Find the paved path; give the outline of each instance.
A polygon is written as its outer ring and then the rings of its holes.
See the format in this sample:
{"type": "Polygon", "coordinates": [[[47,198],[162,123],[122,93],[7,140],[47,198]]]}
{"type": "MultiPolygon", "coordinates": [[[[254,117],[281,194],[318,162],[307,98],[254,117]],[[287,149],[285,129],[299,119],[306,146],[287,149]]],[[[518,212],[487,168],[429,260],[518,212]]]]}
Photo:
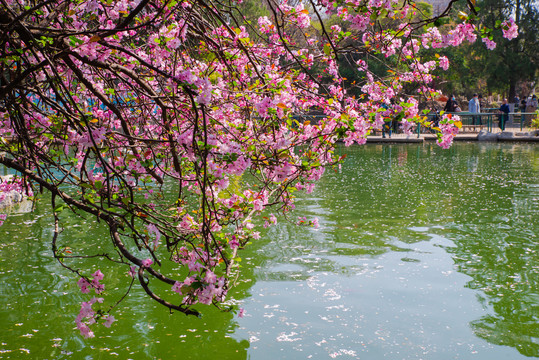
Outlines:
{"type": "MultiPolygon", "coordinates": [[[[485,131],[479,132],[469,131],[459,132],[453,141],[492,141],[515,142],[539,142],[539,131],[535,130],[531,131],[522,131],[518,128],[510,128],[503,132],[496,127],[491,134],[485,131]]],[[[366,141],[369,143],[422,143],[425,141],[434,141],[438,138],[432,134],[422,134],[418,137],[416,133],[409,135],[400,133],[392,135],[391,139],[386,135],[385,139],[378,131],[378,134],[369,136],[366,141]]]]}

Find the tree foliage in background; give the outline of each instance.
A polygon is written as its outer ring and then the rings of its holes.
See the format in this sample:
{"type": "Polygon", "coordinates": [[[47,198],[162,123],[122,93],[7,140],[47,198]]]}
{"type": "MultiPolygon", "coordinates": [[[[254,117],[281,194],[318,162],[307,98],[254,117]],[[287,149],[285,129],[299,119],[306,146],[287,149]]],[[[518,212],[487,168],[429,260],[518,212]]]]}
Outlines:
{"type": "MultiPolygon", "coordinates": [[[[539,43],[538,39],[539,29],[539,2],[532,0],[485,0],[477,5],[487,10],[483,16],[483,22],[492,28],[505,19],[514,18],[520,30],[519,35],[514,41],[504,41],[499,33],[495,32],[490,35],[498,45],[489,56],[484,49],[478,55],[484,59],[483,73],[486,79],[487,87],[490,91],[497,90],[506,94],[512,100],[517,93],[517,84],[521,82],[535,82],[539,74],[539,43]]],[[[521,94],[526,96],[530,94],[521,94]]]]}
{"type": "MultiPolygon", "coordinates": [[[[381,0],[325,0],[294,3],[268,1],[262,6],[237,0],[56,0],[34,1],[0,0],[0,163],[18,172],[14,178],[0,183],[2,192],[50,193],[55,223],[51,247],[55,258],[76,275],[82,293],[105,294],[108,274],[82,266],[88,258],[110,260],[132,278],[124,284],[128,293],[136,280],[150,297],[169,309],[197,315],[201,304],[227,305],[226,296],[239,274],[238,251],[259,238],[258,228],[276,223],[278,213],[286,217],[293,208],[297,191],[310,192],[325,170],[341,160],[333,151],[335,142],[363,144],[373,129],[380,129],[386,120],[393,120],[409,133],[414,126],[431,126],[418,108],[418,96],[433,100],[440,95],[432,86],[434,68],[449,69],[448,59],[442,56],[420,57],[422,49],[455,47],[481,36],[480,29],[466,19],[441,33],[435,25],[438,19],[422,15],[416,3],[381,0]],[[76,240],[63,235],[59,214],[63,209],[98,219],[110,229],[110,239],[96,239],[95,252],[84,251],[76,240]],[[98,250],[102,241],[110,242],[115,250],[103,253],[98,250]],[[350,83],[340,71],[343,65],[358,81],[350,83]],[[314,112],[325,114],[318,122],[311,122],[305,117],[314,112]],[[326,24],[327,16],[336,13],[341,22],[326,24]],[[263,15],[254,21],[245,12],[263,15]],[[348,96],[352,86],[356,96],[348,96]]],[[[91,326],[97,322],[109,326],[115,321],[112,311],[121,299],[87,298],[75,322],[84,337],[94,336],[91,326]]],[[[447,148],[458,130],[458,117],[444,116],[437,128],[440,146],[447,148]]],[[[509,21],[499,24],[507,38],[516,37],[516,27],[509,21]]],[[[298,224],[318,225],[316,219],[299,219],[298,224]]]]}
{"type": "Polygon", "coordinates": [[[482,24],[483,35],[496,42],[495,48],[489,49],[483,42],[477,42],[458,48],[447,48],[443,52],[452,62],[452,68],[446,73],[442,75],[444,83],[442,87],[449,93],[464,94],[468,96],[475,92],[496,93],[505,94],[511,101],[516,95],[523,96],[529,96],[528,92],[518,92],[519,88],[529,90],[527,83],[535,84],[539,75],[539,44],[537,37],[539,30],[539,3],[534,0],[483,0],[475,3],[480,10],[478,16],[462,14],[468,10],[461,5],[455,7],[454,12],[459,15],[470,17],[470,21],[482,24]],[[512,41],[503,38],[501,32],[490,31],[507,19],[513,19],[519,29],[519,35],[512,41]]]}

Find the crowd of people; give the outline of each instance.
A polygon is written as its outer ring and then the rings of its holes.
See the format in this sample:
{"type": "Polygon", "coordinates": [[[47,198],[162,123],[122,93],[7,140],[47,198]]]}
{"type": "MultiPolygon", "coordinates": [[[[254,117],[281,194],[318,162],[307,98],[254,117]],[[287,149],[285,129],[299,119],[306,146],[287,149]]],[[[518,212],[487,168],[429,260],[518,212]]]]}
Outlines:
{"type": "MultiPolygon", "coordinates": [[[[531,120],[538,108],[538,100],[535,94],[525,98],[520,99],[517,94],[514,99],[514,112],[520,111],[521,113],[525,113],[525,124],[530,125],[531,120]]],[[[506,123],[509,119],[509,114],[511,111],[511,107],[507,99],[504,99],[502,105],[497,110],[499,114],[499,126],[502,131],[505,130],[506,123]]],[[[476,93],[474,93],[472,98],[468,102],[468,113],[475,114],[480,114],[482,107],[482,96],[476,93]]],[[[455,95],[451,95],[448,99],[443,110],[450,113],[457,113],[462,111],[462,110],[456,99],[455,95]]],[[[482,120],[481,115],[472,115],[473,125],[482,125],[482,120]]]]}

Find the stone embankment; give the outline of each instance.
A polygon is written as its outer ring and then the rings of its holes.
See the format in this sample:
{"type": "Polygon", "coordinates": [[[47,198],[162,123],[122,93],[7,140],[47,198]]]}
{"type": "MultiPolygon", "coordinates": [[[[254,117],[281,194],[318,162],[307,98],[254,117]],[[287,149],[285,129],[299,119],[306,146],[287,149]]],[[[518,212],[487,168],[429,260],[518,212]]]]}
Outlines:
{"type": "MultiPolygon", "coordinates": [[[[12,189],[11,191],[0,193],[0,209],[1,209],[15,205],[20,204],[28,198],[19,192],[12,189]]],[[[7,175],[5,176],[0,176],[0,183],[3,183],[5,181],[10,181],[13,175],[7,175]]]]}
{"type": "MultiPolygon", "coordinates": [[[[478,133],[460,133],[455,137],[454,141],[478,141],[501,142],[539,142],[539,130],[527,132],[507,131],[493,133],[482,130],[478,133]]],[[[411,135],[399,134],[393,134],[391,138],[386,136],[385,138],[380,135],[374,135],[367,138],[367,143],[422,143],[426,141],[434,141],[438,139],[434,134],[420,134],[419,137],[415,134],[411,135]]]]}
{"type": "Polygon", "coordinates": [[[517,132],[505,131],[497,133],[490,133],[485,131],[481,131],[481,132],[477,134],[477,141],[516,141],[531,142],[535,142],[539,141],[539,130],[531,132],[517,132]]]}

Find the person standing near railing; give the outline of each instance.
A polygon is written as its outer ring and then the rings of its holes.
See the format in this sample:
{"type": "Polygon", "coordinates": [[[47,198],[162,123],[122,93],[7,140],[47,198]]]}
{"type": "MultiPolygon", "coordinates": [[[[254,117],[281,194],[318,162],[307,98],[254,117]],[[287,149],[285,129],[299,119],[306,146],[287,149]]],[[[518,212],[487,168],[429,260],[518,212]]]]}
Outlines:
{"type": "Polygon", "coordinates": [[[508,100],[504,98],[503,103],[499,109],[502,113],[499,117],[499,126],[502,131],[506,130],[505,129],[505,124],[508,119],[508,115],[510,111],[510,108],[508,104],[508,100]]]}
{"type": "MultiPolygon", "coordinates": [[[[533,113],[537,110],[538,106],[538,101],[536,96],[535,94],[530,98],[532,99],[528,99],[526,107],[526,113],[533,113]]],[[[529,126],[531,125],[531,121],[534,115],[532,114],[527,114],[525,118],[526,118],[525,126],[529,126]]]]}
{"type": "Polygon", "coordinates": [[[526,110],[527,101],[525,96],[524,95],[520,102],[520,109],[521,113],[524,113],[526,110]]]}
{"type": "MultiPolygon", "coordinates": [[[[473,98],[469,101],[468,112],[471,113],[480,113],[481,111],[480,106],[480,102],[477,93],[473,93],[473,98]]],[[[473,125],[482,125],[481,116],[473,116],[473,125]]]]}
{"type": "Polygon", "coordinates": [[[485,110],[485,100],[484,102],[483,97],[480,93],[478,97],[479,108],[479,112],[481,112],[484,108],[485,110]]]}
{"type": "Polygon", "coordinates": [[[451,95],[451,96],[447,101],[445,106],[443,110],[446,112],[457,112],[457,108],[459,107],[454,95],[451,95]]]}

